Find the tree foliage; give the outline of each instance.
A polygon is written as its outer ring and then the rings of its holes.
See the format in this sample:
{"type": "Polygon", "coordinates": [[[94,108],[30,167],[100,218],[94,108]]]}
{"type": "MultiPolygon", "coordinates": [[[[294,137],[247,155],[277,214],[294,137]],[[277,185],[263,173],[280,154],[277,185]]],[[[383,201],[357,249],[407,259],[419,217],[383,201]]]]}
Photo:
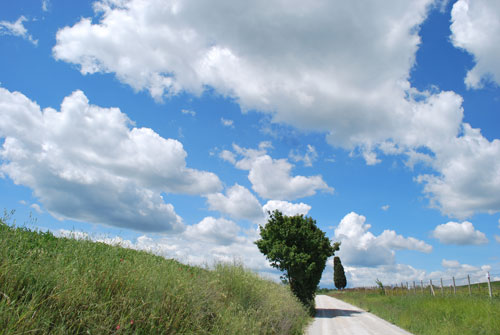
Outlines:
{"type": "Polygon", "coordinates": [[[343,289],[345,288],[347,283],[345,274],[343,266],[339,257],[335,256],[337,257],[334,257],[334,283],[336,288],[339,289],[343,289]]]}
{"type": "Polygon", "coordinates": [[[255,242],[259,249],[271,263],[272,266],[284,272],[282,279],[289,283],[291,290],[306,307],[312,312],[314,311],[314,296],[327,260],[339,247],[340,243],[331,244],[329,239],[322,230],[317,227],[316,221],[303,215],[285,216],[279,210],[269,213],[270,217],[265,226],[260,226],[261,239],[255,242]]]}

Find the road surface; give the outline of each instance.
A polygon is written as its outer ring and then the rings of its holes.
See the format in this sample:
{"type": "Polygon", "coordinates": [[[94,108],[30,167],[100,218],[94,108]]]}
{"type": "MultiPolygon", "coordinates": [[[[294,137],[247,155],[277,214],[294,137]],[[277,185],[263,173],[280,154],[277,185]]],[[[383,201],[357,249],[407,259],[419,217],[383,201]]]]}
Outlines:
{"type": "Polygon", "coordinates": [[[324,295],[318,295],[315,300],[316,304],[316,315],[314,321],[306,331],[306,335],[399,335],[410,335],[412,334],[370,313],[364,311],[354,306],[337,299],[324,295]]]}

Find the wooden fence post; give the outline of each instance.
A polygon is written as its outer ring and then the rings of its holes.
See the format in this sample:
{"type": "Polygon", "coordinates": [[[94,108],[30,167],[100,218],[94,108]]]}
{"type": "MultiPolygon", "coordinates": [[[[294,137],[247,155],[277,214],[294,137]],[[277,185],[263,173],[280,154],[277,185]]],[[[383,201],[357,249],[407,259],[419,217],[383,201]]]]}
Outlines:
{"type": "Polygon", "coordinates": [[[416,294],[416,288],[415,281],[413,281],[413,286],[414,294],[416,294]]]}
{"type": "Polygon", "coordinates": [[[442,278],[440,278],[441,290],[442,295],[444,295],[443,281],[442,278]]]}
{"type": "Polygon", "coordinates": [[[471,287],[470,280],[470,276],[469,275],[467,276],[468,282],[469,295],[471,296],[471,287]]]}
{"type": "Polygon", "coordinates": [[[435,296],[434,287],[433,289],[432,279],[430,279],[430,288],[432,296],[435,296]]]}
{"type": "Polygon", "coordinates": [[[490,278],[490,274],[488,271],[488,277],[487,275],[488,281],[489,297],[492,298],[492,291],[490,278]]]}
{"type": "Polygon", "coordinates": [[[456,288],[455,279],[456,278],[452,277],[453,281],[453,293],[456,294],[456,288]]]}
{"type": "Polygon", "coordinates": [[[423,295],[423,280],[421,280],[421,292],[423,295]]]}

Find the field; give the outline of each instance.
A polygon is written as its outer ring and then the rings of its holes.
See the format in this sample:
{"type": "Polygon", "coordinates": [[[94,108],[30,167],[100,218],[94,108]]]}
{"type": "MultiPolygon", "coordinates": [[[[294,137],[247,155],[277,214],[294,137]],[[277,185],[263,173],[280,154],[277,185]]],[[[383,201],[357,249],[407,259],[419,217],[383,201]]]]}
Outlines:
{"type": "Polygon", "coordinates": [[[239,265],[218,265],[212,270],[189,266],[151,254],[89,241],[57,238],[50,233],[33,232],[23,228],[13,228],[0,221],[0,329],[2,334],[302,334],[304,327],[311,320],[302,306],[292,295],[287,287],[263,279],[239,265]]]}
{"type": "MultiPolygon", "coordinates": [[[[457,295],[446,294],[441,296],[439,289],[435,288],[436,292],[435,298],[428,294],[402,294],[402,292],[394,291],[385,296],[376,290],[365,292],[361,290],[347,290],[343,292],[331,291],[329,295],[360,307],[365,310],[373,313],[417,335],[438,335],[500,334],[500,298],[496,297],[490,299],[486,294],[469,296],[467,287],[461,287],[457,295]]],[[[487,288],[482,287],[483,294],[487,288]]]]}

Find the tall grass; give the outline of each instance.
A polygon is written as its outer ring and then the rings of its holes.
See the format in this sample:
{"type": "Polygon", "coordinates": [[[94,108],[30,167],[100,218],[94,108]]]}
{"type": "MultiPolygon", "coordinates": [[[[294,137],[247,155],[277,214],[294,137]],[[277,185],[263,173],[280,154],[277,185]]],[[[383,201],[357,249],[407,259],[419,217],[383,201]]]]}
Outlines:
{"type": "Polygon", "coordinates": [[[180,263],[147,253],[89,241],[58,238],[49,233],[33,232],[23,228],[13,228],[0,221],[0,334],[301,334],[309,319],[305,310],[293,296],[287,287],[262,279],[240,266],[219,265],[213,270],[187,266],[180,263]]]}
{"type": "Polygon", "coordinates": [[[439,296],[433,297],[429,295],[382,295],[375,291],[365,293],[361,291],[344,291],[346,292],[330,293],[330,295],[350,303],[375,314],[417,335],[450,335],[455,334],[459,335],[478,334],[500,334],[500,300],[496,298],[460,295],[439,296]]]}

